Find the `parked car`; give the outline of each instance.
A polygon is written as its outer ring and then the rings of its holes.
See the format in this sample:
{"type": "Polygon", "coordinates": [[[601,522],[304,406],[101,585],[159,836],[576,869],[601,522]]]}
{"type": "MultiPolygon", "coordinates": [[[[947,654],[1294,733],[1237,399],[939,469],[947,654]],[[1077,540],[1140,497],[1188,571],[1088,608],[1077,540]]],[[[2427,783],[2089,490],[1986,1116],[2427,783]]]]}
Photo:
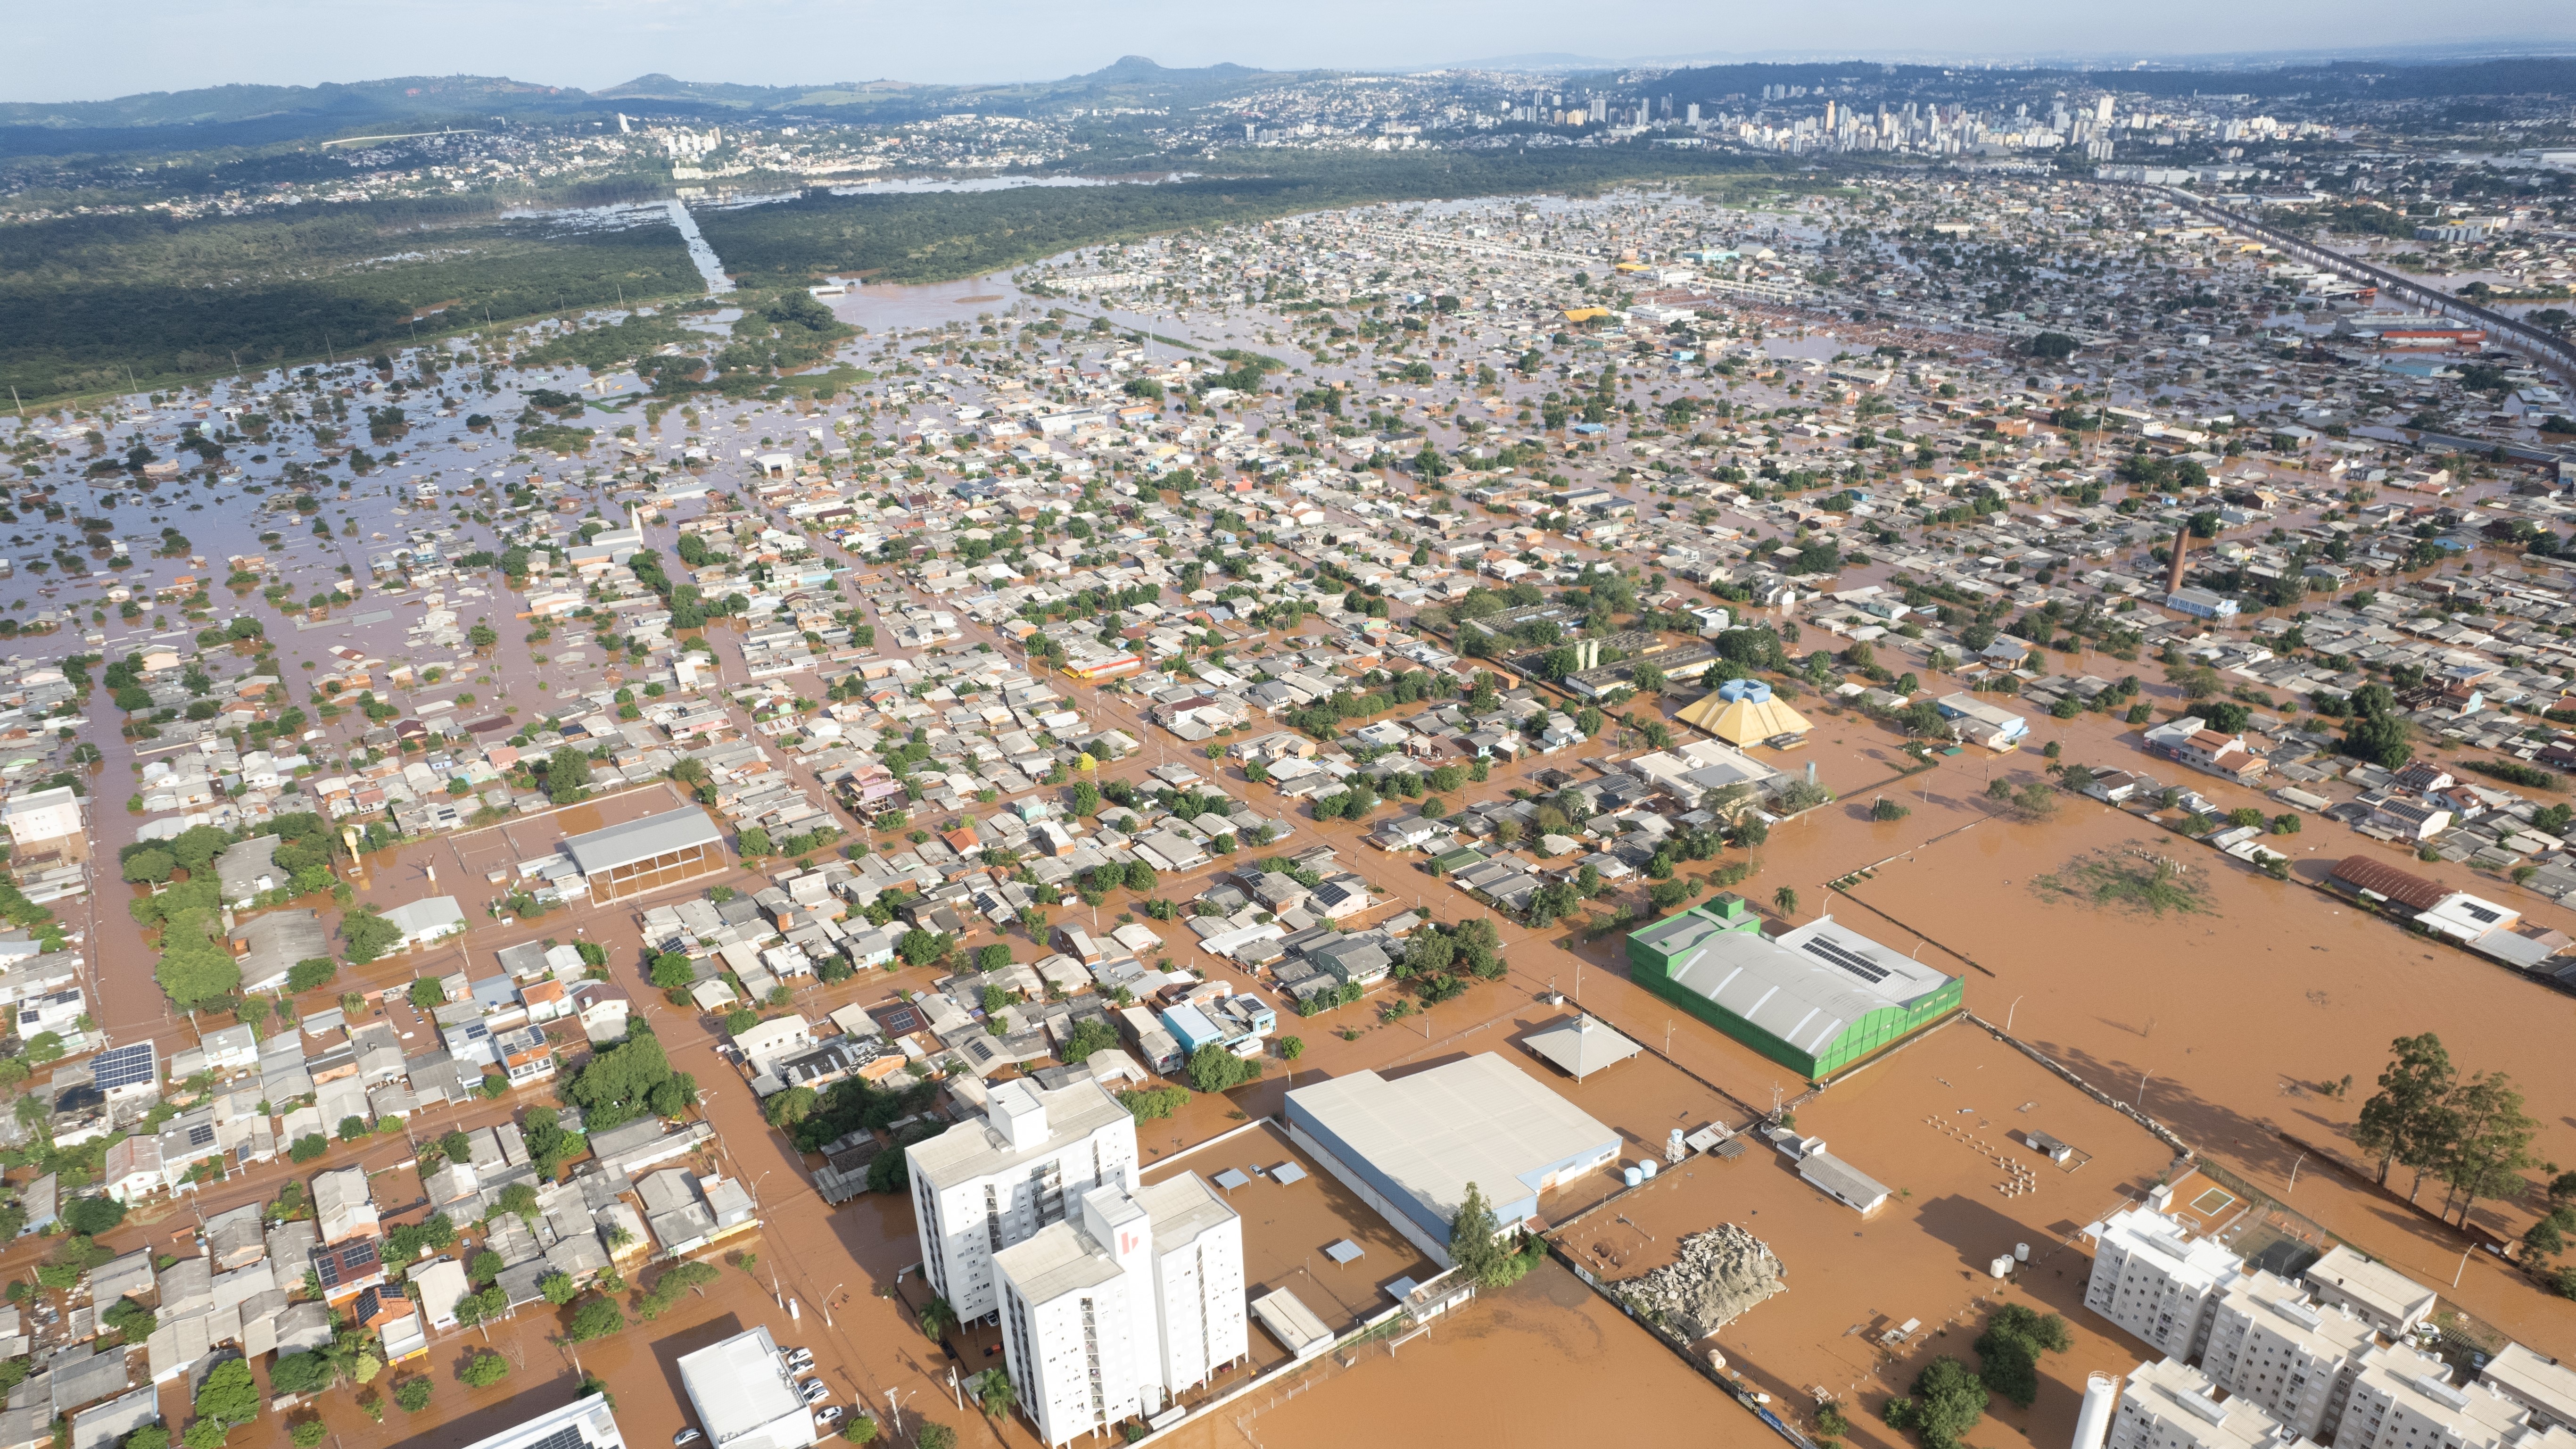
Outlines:
{"type": "Polygon", "coordinates": [[[814,1356],[810,1348],[796,1347],[785,1351],[784,1357],[791,1369],[800,1372],[811,1367],[814,1361],[814,1356]]]}
{"type": "Polygon", "coordinates": [[[818,1379],[801,1380],[800,1389],[804,1402],[810,1405],[817,1404],[829,1396],[829,1389],[818,1379]]]}
{"type": "Polygon", "coordinates": [[[694,1428],[685,1428],[675,1435],[672,1441],[675,1449],[698,1442],[702,1436],[699,1430],[694,1428]]]}
{"type": "Polygon", "coordinates": [[[837,1422],[844,1414],[843,1407],[836,1405],[827,1405],[817,1411],[816,1418],[819,1423],[827,1425],[837,1422]]]}

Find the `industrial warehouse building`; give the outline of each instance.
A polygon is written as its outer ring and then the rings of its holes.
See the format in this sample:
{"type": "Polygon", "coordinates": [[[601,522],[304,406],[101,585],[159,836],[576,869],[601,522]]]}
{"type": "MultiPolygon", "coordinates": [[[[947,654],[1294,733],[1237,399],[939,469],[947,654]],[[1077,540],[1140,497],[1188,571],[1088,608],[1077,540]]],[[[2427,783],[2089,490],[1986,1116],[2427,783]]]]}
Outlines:
{"type": "Polygon", "coordinates": [[[562,847],[585,878],[593,901],[615,900],[648,892],[724,867],[722,834],[704,811],[691,806],[569,838],[562,847]]]}
{"type": "Polygon", "coordinates": [[[1728,894],[1634,933],[1627,940],[1634,979],[1766,1056],[1817,1080],[1884,1049],[1962,1007],[1964,983],[1837,925],[1829,915],[1774,939],[1761,934],[1760,919],[1740,897],[1728,894]]]}
{"type": "Polygon", "coordinates": [[[1620,1137],[1499,1055],[1484,1053],[1392,1080],[1364,1070],[1289,1092],[1285,1101],[1291,1137],[1436,1262],[1447,1267],[1449,1229],[1469,1183],[1476,1183],[1490,1204],[1498,1228],[1507,1230],[1535,1218],[1544,1192],[1616,1160],[1620,1137]]]}

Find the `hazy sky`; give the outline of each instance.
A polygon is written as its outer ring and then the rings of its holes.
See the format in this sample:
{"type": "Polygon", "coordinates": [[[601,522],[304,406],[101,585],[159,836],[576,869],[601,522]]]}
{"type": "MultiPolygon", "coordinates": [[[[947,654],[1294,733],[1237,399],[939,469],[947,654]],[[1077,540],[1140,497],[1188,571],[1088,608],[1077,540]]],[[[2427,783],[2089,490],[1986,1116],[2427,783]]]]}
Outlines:
{"type": "Polygon", "coordinates": [[[2149,6],[2078,0],[1799,0],[1757,4],[1712,0],[1291,0],[1285,4],[1120,0],[1088,4],[1002,0],[938,4],[836,4],[806,0],[380,0],[358,5],[300,0],[127,0],[111,25],[84,5],[30,3],[14,9],[9,42],[0,48],[0,100],[63,101],[235,83],[308,84],[404,75],[474,73],[599,89],[655,70],[692,80],[793,84],[889,78],[947,81],[1047,79],[1091,70],[1131,52],[1177,67],[1228,61],[1267,67],[1395,68],[1541,52],[1625,59],[1707,53],[2012,60],[2035,55],[2133,56],[2410,45],[2451,41],[2538,41],[2551,54],[2576,50],[2576,8],[2561,0],[2485,0],[2476,6],[2432,6],[2388,0],[2173,0],[2149,6]]]}

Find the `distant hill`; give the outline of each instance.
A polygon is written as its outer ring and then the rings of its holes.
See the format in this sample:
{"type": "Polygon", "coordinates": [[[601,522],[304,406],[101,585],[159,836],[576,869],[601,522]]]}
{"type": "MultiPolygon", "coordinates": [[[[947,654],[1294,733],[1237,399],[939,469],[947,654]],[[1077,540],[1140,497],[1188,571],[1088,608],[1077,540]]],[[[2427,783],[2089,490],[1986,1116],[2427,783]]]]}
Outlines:
{"type": "Polygon", "coordinates": [[[1103,105],[1188,106],[1210,103],[1242,90],[1318,73],[1267,72],[1233,64],[1166,69],[1147,57],[1127,56],[1097,71],[1056,81],[978,85],[927,85],[891,79],[782,86],[693,81],[655,72],[599,91],[485,76],[401,77],[306,87],[233,85],[80,102],[0,103],[0,156],[248,146],[394,130],[622,112],[691,118],[804,111],[891,122],[968,109],[1018,115],[1103,105]]]}

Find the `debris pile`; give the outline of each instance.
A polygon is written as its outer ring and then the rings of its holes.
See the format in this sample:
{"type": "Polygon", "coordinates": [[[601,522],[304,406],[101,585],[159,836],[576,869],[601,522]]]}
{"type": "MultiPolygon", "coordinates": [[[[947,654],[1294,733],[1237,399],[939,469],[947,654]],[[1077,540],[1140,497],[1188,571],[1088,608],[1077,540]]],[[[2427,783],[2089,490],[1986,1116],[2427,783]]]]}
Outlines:
{"type": "Polygon", "coordinates": [[[1709,1336],[1754,1306],[1785,1289],[1782,1264],[1766,1244],[1739,1225],[1724,1224],[1681,1240],[1678,1261],[1617,1287],[1625,1299],[1639,1313],[1688,1342],[1709,1336]]]}

